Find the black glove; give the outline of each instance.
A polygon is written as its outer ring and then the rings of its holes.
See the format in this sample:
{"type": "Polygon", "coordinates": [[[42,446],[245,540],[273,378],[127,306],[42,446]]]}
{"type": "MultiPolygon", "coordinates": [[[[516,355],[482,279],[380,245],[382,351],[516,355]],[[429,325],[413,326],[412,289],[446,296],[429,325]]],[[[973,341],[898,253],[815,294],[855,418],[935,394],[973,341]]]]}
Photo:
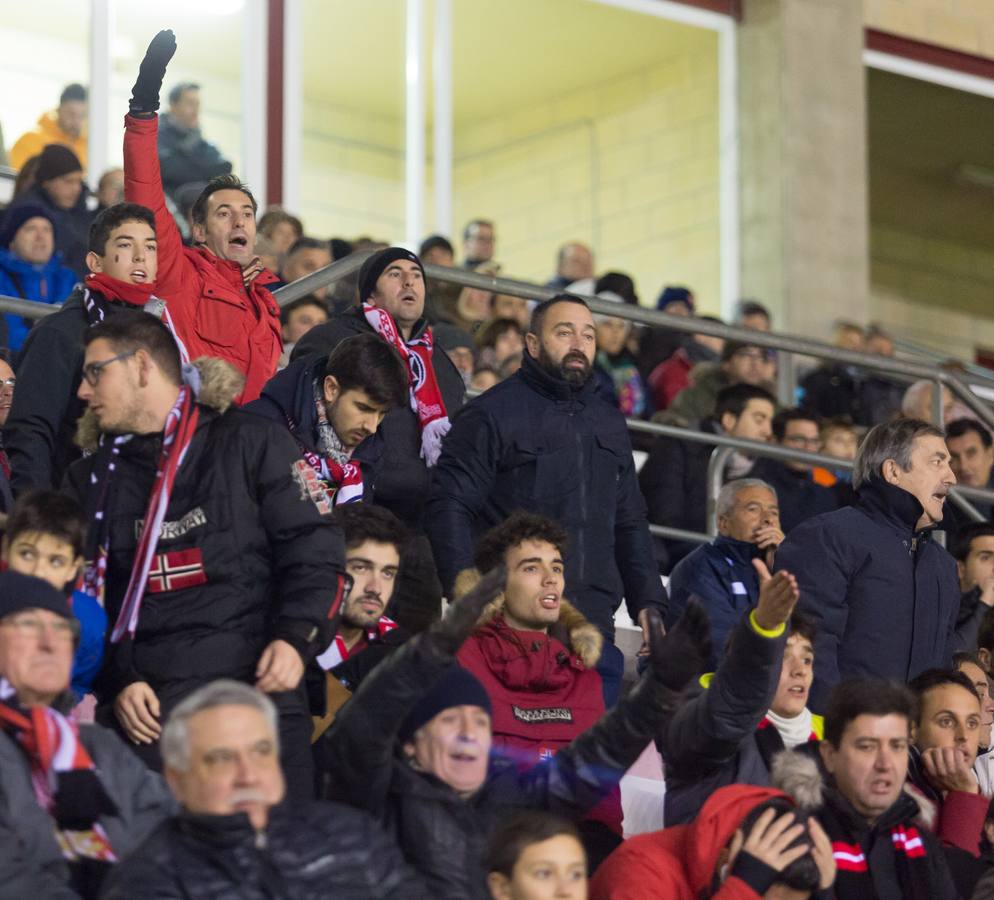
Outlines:
{"type": "Polygon", "coordinates": [[[484,576],[477,585],[460,599],[450,604],[443,619],[433,625],[430,629],[436,644],[446,651],[454,655],[472,632],[484,608],[504,591],[506,576],[506,567],[502,564],[497,566],[484,576]]]}
{"type": "Polygon", "coordinates": [[[172,30],[165,30],[157,33],[149,45],[140,67],[137,79],[133,87],[129,111],[134,115],[152,116],[159,108],[159,96],[166,67],[176,51],[176,41],[172,30]]]}
{"type": "Polygon", "coordinates": [[[666,687],[679,692],[696,676],[701,673],[711,654],[712,647],[710,622],[707,612],[698,601],[692,599],[681,617],[668,634],[664,634],[662,621],[658,611],[652,608],[648,609],[650,666],[653,676],[666,687]]]}

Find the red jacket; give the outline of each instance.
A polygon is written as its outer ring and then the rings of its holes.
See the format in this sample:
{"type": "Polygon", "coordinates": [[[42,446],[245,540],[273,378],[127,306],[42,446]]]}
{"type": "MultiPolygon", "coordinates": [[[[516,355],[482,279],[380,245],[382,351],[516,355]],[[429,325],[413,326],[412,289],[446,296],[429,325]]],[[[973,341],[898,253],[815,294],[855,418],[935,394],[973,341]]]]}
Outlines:
{"type": "Polygon", "coordinates": [[[128,115],[125,119],[124,159],[126,200],[149,207],[155,215],[158,249],[158,270],[155,293],[166,301],[174,327],[191,360],[204,356],[221,358],[231,363],[246,376],[245,387],[235,402],[245,403],[258,398],[265,383],[275,372],[282,349],[280,310],[272,294],[265,286],[278,280],[266,269],[246,289],[242,280],[241,267],[235,262],[220,259],[208,250],[184,247],[176,223],[166,206],[158,163],[157,138],[158,118],[140,119],[128,115]]]}
{"type": "Polygon", "coordinates": [[[730,842],[739,825],[754,808],[770,799],[787,796],[776,789],[746,785],[732,785],[720,789],[710,796],[693,822],[630,838],[609,856],[597,870],[590,884],[589,900],[699,900],[704,897],[719,900],[756,900],[761,896],[737,877],[728,877],[713,894],[711,888],[720,853],[730,842]]]}
{"type": "Polygon", "coordinates": [[[667,409],[678,393],[690,385],[689,375],[694,364],[690,359],[685,349],[680,347],[670,357],[657,365],[648,376],[647,382],[652,395],[654,406],[657,411],[667,409]]]}

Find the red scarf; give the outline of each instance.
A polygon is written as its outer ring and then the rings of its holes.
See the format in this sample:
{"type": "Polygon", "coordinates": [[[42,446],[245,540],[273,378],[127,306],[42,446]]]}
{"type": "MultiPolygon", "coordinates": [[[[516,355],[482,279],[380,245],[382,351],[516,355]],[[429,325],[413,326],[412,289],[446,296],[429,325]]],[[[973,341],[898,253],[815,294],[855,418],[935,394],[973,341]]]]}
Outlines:
{"type": "Polygon", "coordinates": [[[347,647],[344,639],[337,633],[330,645],[315,659],[324,670],[329,670],[349,659],[351,655],[358,652],[369,644],[381,639],[397,627],[397,623],[383,615],[374,625],[364,630],[360,640],[351,650],[347,647]]]}
{"type": "Polygon", "coordinates": [[[199,418],[199,412],[192,390],[186,386],[182,386],[175,404],[167,416],[160,459],[144,520],[144,526],[135,554],[130,578],[121,609],[111,635],[111,641],[116,643],[126,634],[135,635],[142,599],[145,593],[152,561],[155,555],[162,523],[165,517],[177,472],[194,436],[199,418]]]}
{"type": "Polygon", "coordinates": [[[102,273],[91,273],[86,276],[85,282],[87,287],[100,292],[104,297],[138,307],[143,307],[152,297],[155,287],[154,283],[136,284],[119,280],[102,273]]]}
{"type": "Polygon", "coordinates": [[[441,451],[442,440],[450,429],[450,423],[436,378],[432,363],[433,341],[431,328],[427,328],[421,337],[405,342],[401,337],[391,316],[387,311],[365,303],[363,309],[366,320],[380,336],[395,348],[407,365],[412,409],[417,415],[421,429],[421,456],[429,467],[435,466],[441,451]]]}

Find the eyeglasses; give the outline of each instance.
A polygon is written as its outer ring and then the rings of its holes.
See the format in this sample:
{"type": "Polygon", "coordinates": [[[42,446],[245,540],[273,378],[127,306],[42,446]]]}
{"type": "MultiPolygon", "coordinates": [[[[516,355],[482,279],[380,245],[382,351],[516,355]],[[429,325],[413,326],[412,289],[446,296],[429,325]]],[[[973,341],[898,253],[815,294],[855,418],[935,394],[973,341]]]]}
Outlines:
{"type": "Polygon", "coordinates": [[[92,387],[97,386],[103,369],[114,362],[123,360],[133,356],[137,353],[137,349],[114,356],[115,357],[99,362],[90,363],[84,366],[82,370],[82,375],[85,381],[92,387]]]}
{"type": "Polygon", "coordinates": [[[805,446],[809,447],[820,448],[822,442],[819,437],[808,437],[797,435],[788,435],[783,438],[783,443],[787,443],[799,446],[805,446]]]}
{"type": "Polygon", "coordinates": [[[50,625],[52,635],[56,640],[63,641],[75,640],[78,630],[78,626],[75,620],[68,620],[59,618],[49,623],[35,616],[26,615],[22,616],[16,616],[6,620],[2,624],[11,627],[25,637],[29,637],[38,640],[45,632],[50,625]]]}

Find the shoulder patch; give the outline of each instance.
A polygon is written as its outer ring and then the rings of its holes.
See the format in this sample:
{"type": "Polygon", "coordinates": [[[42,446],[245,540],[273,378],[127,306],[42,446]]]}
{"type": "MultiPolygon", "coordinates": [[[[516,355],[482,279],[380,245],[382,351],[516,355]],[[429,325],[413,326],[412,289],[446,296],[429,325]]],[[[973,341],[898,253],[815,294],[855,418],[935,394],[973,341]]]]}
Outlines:
{"type": "Polygon", "coordinates": [[[325,485],[311,466],[304,459],[298,459],[291,465],[291,474],[300,489],[300,501],[310,500],[321,515],[329,515],[332,510],[332,502],[326,490],[325,485]]]}

